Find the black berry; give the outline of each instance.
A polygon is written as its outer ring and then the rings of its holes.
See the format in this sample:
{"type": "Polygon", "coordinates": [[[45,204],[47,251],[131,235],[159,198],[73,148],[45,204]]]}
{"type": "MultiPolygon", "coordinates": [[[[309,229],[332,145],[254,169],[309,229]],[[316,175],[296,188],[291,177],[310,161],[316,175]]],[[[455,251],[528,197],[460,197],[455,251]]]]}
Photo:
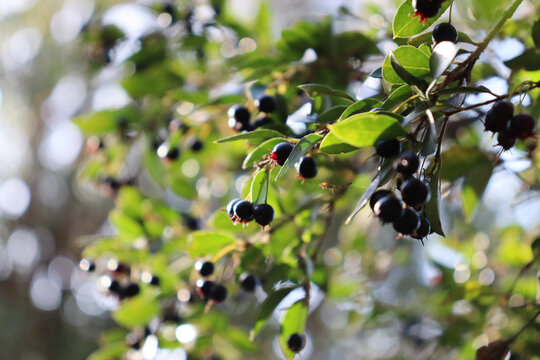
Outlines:
{"type": "Polygon", "coordinates": [[[385,196],[392,194],[393,193],[389,190],[384,189],[380,190],[377,190],[371,197],[369,203],[372,210],[373,210],[375,205],[378,200],[385,196]]]}
{"type": "Polygon", "coordinates": [[[179,158],[180,154],[180,152],[178,148],[173,148],[169,150],[166,156],[167,159],[173,161],[179,158]]]}
{"type": "Polygon", "coordinates": [[[216,284],[211,288],[208,298],[218,303],[220,303],[224,301],[227,297],[228,293],[227,289],[222,285],[216,284]]]}
{"type": "Polygon", "coordinates": [[[271,113],[275,111],[276,109],[276,102],[275,98],[271,96],[266,95],[261,97],[261,98],[257,100],[256,105],[259,110],[260,111],[266,113],[271,113]]]}
{"type": "Polygon", "coordinates": [[[420,226],[416,230],[411,236],[416,239],[421,240],[427,236],[432,232],[431,225],[429,221],[426,216],[422,215],[421,217],[420,215],[420,226]]]}
{"type": "Polygon", "coordinates": [[[248,292],[252,292],[255,290],[258,283],[257,278],[253,275],[245,273],[240,276],[240,282],[242,289],[248,292]]]}
{"type": "Polygon", "coordinates": [[[250,222],[254,217],[254,209],[252,203],[246,200],[242,200],[240,201],[234,205],[233,210],[237,220],[244,223],[250,222]]]}
{"type": "Polygon", "coordinates": [[[201,296],[201,297],[205,298],[209,298],[212,291],[212,289],[217,285],[213,282],[208,280],[198,280],[196,284],[197,288],[197,290],[201,296]]]}
{"type": "Polygon", "coordinates": [[[492,110],[493,110],[498,113],[502,117],[509,119],[513,117],[514,111],[514,106],[510,101],[506,100],[500,100],[502,101],[498,101],[492,106],[492,110]]]}
{"type": "Polygon", "coordinates": [[[160,278],[157,276],[153,275],[150,280],[149,283],[151,285],[155,286],[159,286],[160,284],[160,278]]]}
{"type": "Polygon", "coordinates": [[[119,281],[111,279],[108,288],[109,291],[116,294],[120,294],[121,290],[122,290],[119,281]]]}
{"type": "Polygon", "coordinates": [[[214,265],[212,262],[208,261],[198,261],[195,266],[196,270],[199,272],[201,276],[206,277],[212,275],[214,271],[214,265]]]}
{"type": "Polygon", "coordinates": [[[517,137],[507,130],[498,133],[497,139],[498,141],[498,145],[502,146],[503,150],[508,150],[512,148],[515,144],[517,140],[517,137]]]}
{"type": "Polygon", "coordinates": [[[228,215],[231,220],[235,220],[234,206],[239,202],[243,200],[238,198],[230,201],[227,205],[227,206],[226,210],[228,215]]]}
{"type": "Polygon", "coordinates": [[[184,218],[184,223],[187,228],[192,231],[199,230],[200,228],[200,223],[199,219],[188,215],[187,214],[184,218]]]}
{"type": "Polygon", "coordinates": [[[452,24],[448,23],[441,23],[436,26],[433,31],[432,35],[434,43],[438,43],[444,41],[449,41],[457,43],[458,39],[458,32],[456,28],[452,24]]]}
{"type": "Polygon", "coordinates": [[[405,151],[407,152],[402,153],[399,158],[396,162],[396,170],[404,176],[406,177],[411,175],[415,173],[418,169],[419,165],[419,161],[418,156],[414,153],[410,151],[405,151]]]}
{"type": "Polygon", "coordinates": [[[387,223],[394,222],[402,216],[404,210],[403,208],[403,204],[396,196],[392,195],[388,195],[379,199],[375,204],[373,209],[374,213],[382,222],[387,223]]]}
{"type": "Polygon", "coordinates": [[[266,226],[273,220],[274,216],[274,211],[272,206],[268,204],[260,204],[254,206],[253,214],[254,216],[254,220],[264,228],[266,226]]]}
{"type": "Polygon", "coordinates": [[[415,16],[418,16],[421,22],[427,23],[427,19],[434,16],[440,11],[441,5],[438,1],[424,0],[413,0],[412,5],[415,11],[415,16]]]}
{"type": "Polygon", "coordinates": [[[422,205],[429,200],[430,196],[430,190],[427,184],[420,180],[414,177],[411,177],[404,181],[400,188],[402,200],[408,205],[413,207],[417,207],[422,205]]]}
{"type": "Polygon", "coordinates": [[[254,128],[255,129],[268,124],[272,123],[272,118],[268,116],[261,116],[263,117],[259,117],[255,122],[253,126],[254,128]]]}
{"type": "Polygon", "coordinates": [[[507,128],[510,118],[502,116],[501,114],[497,112],[492,108],[486,115],[484,123],[485,127],[485,131],[498,132],[503,131],[507,128]]]}
{"type": "Polygon", "coordinates": [[[304,335],[302,334],[294,333],[288,338],[287,343],[289,349],[293,352],[297,353],[301,351],[304,348],[306,340],[304,335]]]}
{"type": "Polygon", "coordinates": [[[270,157],[273,160],[279,165],[283,165],[289,156],[292,151],[294,147],[293,145],[287,142],[284,142],[277,144],[272,150],[270,157]]]}
{"type": "Polygon", "coordinates": [[[313,158],[309,156],[303,156],[297,164],[297,170],[300,177],[304,179],[314,178],[317,175],[318,171],[317,164],[314,158],[313,158]]]}
{"type": "Polygon", "coordinates": [[[228,113],[229,117],[234,119],[238,122],[244,125],[246,125],[249,123],[251,115],[249,111],[246,107],[239,105],[234,105],[229,109],[228,113]]]}
{"type": "Polygon", "coordinates": [[[135,296],[139,294],[140,292],[140,288],[138,284],[134,283],[130,283],[124,288],[123,293],[124,297],[128,297],[127,298],[135,296]]]}
{"type": "Polygon", "coordinates": [[[195,137],[190,140],[189,146],[192,151],[197,152],[202,150],[204,146],[203,142],[197,138],[196,139],[195,137]]]}
{"type": "Polygon", "coordinates": [[[388,158],[398,156],[401,151],[401,142],[396,139],[385,139],[378,142],[375,148],[377,154],[383,158],[388,158]]]}
{"type": "Polygon", "coordinates": [[[421,222],[420,217],[414,209],[407,207],[403,212],[402,216],[393,222],[393,226],[396,231],[400,233],[405,235],[409,235],[419,228],[421,222]]]}
{"type": "Polygon", "coordinates": [[[521,139],[526,139],[526,138],[534,136],[535,120],[533,116],[526,114],[519,114],[511,119],[509,128],[511,133],[517,137],[521,139]]]}

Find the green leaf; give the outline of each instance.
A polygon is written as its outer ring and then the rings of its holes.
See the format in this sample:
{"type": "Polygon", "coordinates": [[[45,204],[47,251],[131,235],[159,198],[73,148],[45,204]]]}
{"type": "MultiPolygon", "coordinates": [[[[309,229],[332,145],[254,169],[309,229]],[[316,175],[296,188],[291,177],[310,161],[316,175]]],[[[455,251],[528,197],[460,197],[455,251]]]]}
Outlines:
{"type": "Polygon", "coordinates": [[[400,6],[393,20],[393,34],[394,38],[407,38],[419,34],[428,28],[437,21],[437,20],[446,10],[450,6],[451,1],[442,2],[441,9],[437,15],[428,19],[426,25],[420,22],[418,17],[413,17],[415,12],[411,4],[411,0],[405,0],[400,6]]]}
{"type": "Polygon", "coordinates": [[[121,307],[112,314],[113,319],[119,324],[125,327],[130,328],[146,325],[152,318],[159,314],[160,310],[160,307],[153,294],[149,293],[144,293],[142,294],[124,301],[123,300],[121,307]]]}
{"type": "Polygon", "coordinates": [[[491,163],[490,157],[489,157],[479,149],[475,147],[457,146],[453,146],[442,153],[442,165],[441,176],[443,179],[453,181],[469,173],[480,166],[491,163]]]}
{"type": "Polygon", "coordinates": [[[125,341],[116,342],[102,347],[95,351],[89,356],[87,360],[115,360],[119,358],[127,352],[129,348],[125,341]]]}
{"type": "Polygon", "coordinates": [[[384,62],[382,71],[384,80],[391,84],[403,84],[408,81],[412,84],[419,83],[421,79],[429,75],[430,71],[430,63],[429,56],[420,50],[412,46],[406,45],[398,48],[392,53],[388,55],[384,62]],[[393,55],[396,59],[393,61],[393,55]],[[398,69],[399,73],[395,71],[398,69]]]}
{"type": "Polygon", "coordinates": [[[457,54],[459,49],[457,45],[452,42],[448,41],[444,41],[437,44],[434,48],[430,58],[430,62],[431,76],[435,79],[439,78],[446,70],[450,65],[454,59],[457,54]]]}
{"type": "Polygon", "coordinates": [[[384,102],[381,107],[387,110],[391,111],[399,106],[406,100],[412,96],[412,88],[408,85],[402,85],[402,86],[393,91],[384,102]]]}
{"type": "Polygon", "coordinates": [[[278,144],[285,141],[283,138],[274,138],[267,140],[262,143],[256,147],[253,151],[246,156],[242,165],[242,169],[246,169],[253,165],[256,162],[262,159],[264,155],[270,154],[272,149],[278,144]]]}
{"type": "Polygon", "coordinates": [[[220,139],[215,142],[218,143],[223,143],[242,140],[248,139],[251,140],[253,139],[264,140],[271,138],[282,137],[286,136],[277,131],[268,129],[263,130],[257,130],[249,132],[239,134],[220,139]]]}
{"type": "Polygon", "coordinates": [[[208,230],[194,231],[189,236],[189,246],[187,251],[192,258],[205,257],[213,256],[225,247],[232,244],[236,243],[236,240],[234,236],[227,232],[221,232],[208,230]]]}
{"type": "Polygon", "coordinates": [[[536,48],[540,48],[540,19],[539,19],[535,21],[535,22],[532,29],[532,34],[533,40],[535,44],[536,48]]]}
{"type": "Polygon", "coordinates": [[[343,120],[353,115],[358,113],[367,112],[374,108],[380,107],[382,103],[378,99],[368,98],[367,99],[363,99],[356,102],[352,104],[343,112],[338,121],[343,120]]]}
{"type": "Polygon", "coordinates": [[[287,343],[289,337],[294,333],[304,334],[306,321],[308,316],[308,308],[306,299],[302,299],[294,303],[286,312],[281,323],[281,332],[279,337],[281,348],[287,358],[292,358],[296,355],[289,349],[287,343]]]}
{"type": "Polygon", "coordinates": [[[405,135],[405,131],[398,121],[393,117],[385,114],[377,113],[363,113],[354,115],[343,121],[329,127],[336,137],[349,144],[356,147],[373,146],[378,140],[392,138],[405,135]]]}
{"type": "Polygon", "coordinates": [[[328,154],[340,154],[352,152],[358,150],[359,148],[348,144],[343,141],[339,138],[335,136],[333,132],[329,132],[324,138],[321,143],[319,150],[323,153],[328,154]]]}
{"type": "Polygon", "coordinates": [[[105,110],[85,115],[79,116],[73,119],[74,123],[78,126],[85,135],[96,135],[113,132],[119,129],[119,121],[126,121],[130,122],[138,120],[139,114],[134,108],[126,108],[128,107],[115,110],[105,110]]]}
{"type": "Polygon", "coordinates": [[[113,210],[109,215],[109,219],[111,223],[118,231],[122,236],[126,236],[133,239],[144,235],[144,229],[140,222],[130,217],[121,211],[119,210],[113,210]]]}
{"type": "Polygon", "coordinates": [[[251,200],[254,205],[262,204],[266,203],[268,190],[269,180],[269,169],[263,169],[258,172],[255,176],[251,184],[251,200]]]}
{"type": "Polygon", "coordinates": [[[343,91],[339,90],[333,89],[325,85],[317,84],[305,84],[297,86],[304,91],[312,98],[314,98],[323,95],[327,95],[339,97],[354,102],[355,98],[349,94],[343,91]]]}
{"type": "Polygon", "coordinates": [[[485,189],[491,177],[493,169],[492,163],[491,161],[487,161],[479,164],[465,175],[462,194],[462,207],[463,213],[467,222],[471,221],[479,204],[485,189]]]}
{"type": "Polygon", "coordinates": [[[283,177],[287,172],[290,169],[300,160],[300,158],[307,154],[315,144],[321,140],[323,136],[316,134],[309,134],[304,137],[296,144],[291,153],[277,175],[275,179],[276,181],[283,177]]]}
{"type": "Polygon", "coordinates": [[[321,123],[329,123],[334,122],[340,118],[340,117],[347,108],[347,106],[343,105],[337,105],[327,110],[321,114],[320,115],[318,121],[321,123]]]}
{"type": "Polygon", "coordinates": [[[529,71],[533,71],[540,70],[540,48],[530,48],[525,50],[522,54],[510,60],[504,62],[504,64],[513,70],[518,70],[523,69],[529,71]]]}
{"type": "Polygon", "coordinates": [[[250,337],[254,338],[266,324],[270,318],[274,310],[279,304],[290,292],[299,287],[298,285],[290,285],[272,291],[265,299],[262,303],[258,313],[256,319],[255,325],[251,333],[250,337]]]}
{"type": "Polygon", "coordinates": [[[459,87],[444,89],[438,92],[437,94],[442,96],[446,95],[463,94],[467,94],[488,93],[492,94],[491,90],[484,86],[479,86],[477,87],[459,87]]]}
{"type": "Polygon", "coordinates": [[[258,14],[257,14],[255,30],[257,43],[257,49],[264,51],[269,49],[272,43],[272,19],[271,10],[269,5],[265,0],[260,3],[258,14]]]}
{"type": "MultiPolygon", "coordinates": [[[[409,38],[408,44],[417,47],[423,44],[431,43],[432,41],[432,31],[430,31],[421,34],[410,39],[409,38]]],[[[470,44],[474,44],[473,40],[466,34],[461,32],[459,32],[458,37],[458,42],[468,43],[470,44]]]]}
{"type": "Polygon", "coordinates": [[[430,182],[431,197],[430,201],[426,204],[425,208],[425,212],[426,216],[431,223],[432,231],[442,236],[445,236],[443,229],[440,215],[441,209],[440,179],[440,173],[438,170],[433,176],[430,182]]]}

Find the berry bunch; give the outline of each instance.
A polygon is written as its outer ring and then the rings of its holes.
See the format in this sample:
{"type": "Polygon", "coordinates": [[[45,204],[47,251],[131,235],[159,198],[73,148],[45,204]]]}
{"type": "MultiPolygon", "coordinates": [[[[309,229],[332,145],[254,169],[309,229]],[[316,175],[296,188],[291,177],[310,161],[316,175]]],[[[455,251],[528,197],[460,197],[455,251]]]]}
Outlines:
{"type": "Polygon", "coordinates": [[[226,210],[229,217],[235,223],[241,222],[245,225],[254,220],[260,225],[264,227],[270,224],[274,217],[274,211],[272,206],[268,204],[261,204],[253,205],[250,201],[239,199],[234,199],[228,203],[226,210]]]}
{"type": "Polygon", "coordinates": [[[485,127],[485,131],[490,131],[497,134],[498,145],[500,145],[504,151],[508,150],[514,146],[518,139],[524,139],[534,136],[534,130],[536,126],[536,122],[535,118],[527,114],[519,114],[514,116],[514,106],[510,101],[502,100],[495,103],[486,115],[484,123],[485,127]]]}
{"type": "Polygon", "coordinates": [[[380,189],[373,194],[370,199],[370,206],[376,216],[384,223],[392,223],[395,230],[402,235],[408,235],[420,240],[427,236],[431,231],[431,226],[429,221],[426,216],[420,213],[424,205],[430,198],[430,189],[426,183],[414,176],[419,167],[419,159],[412,151],[406,151],[399,156],[395,163],[395,167],[397,174],[397,181],[401,199],[390,190],[384,189],[380,189]]]}
{"type": "MultiPolygon", "coordinates": [[[[307,179],[314,178],[318,172],[318,168],[316,160],[310,156],[303,156],[294,165],[298,173],[297,177],[302,179],[302,184],[307,179]]],[[[272,150],[269,158],[273,161],[274,165],[277,164],[281,166],[285,164],[286,161],[290,155],[294,147],[293,145],[287,142],[283,142],[276,145],[272,150]]]]}
{"type": "Polygon", "coordinates": [[[195,270],[204,278],[197,280],[196,285],[196,290],[199,295],[204,299],[210,300],[215,303],[219,303],[224,302],[228,295],[228,292],[225,286],[218,284],[213,281],[206,279],[213,274],[215,268],[213,263],[209,261],[198,261],[195,265],[195,270]]]}
{"type": "Polygon", "coordinates": [[[272,122],[272,120],[269,115],[275,111],[278,106],[274,97],[265,95],[255,101],[254,103],[261,115],[253,124],[250,122],[251,114],[247,107],[238,104],[231,107],[228,111],[229,121],[228,119],[228,124],[231,129],[241,132],[244,131],[251,131],[268,124],[272,122]]]}

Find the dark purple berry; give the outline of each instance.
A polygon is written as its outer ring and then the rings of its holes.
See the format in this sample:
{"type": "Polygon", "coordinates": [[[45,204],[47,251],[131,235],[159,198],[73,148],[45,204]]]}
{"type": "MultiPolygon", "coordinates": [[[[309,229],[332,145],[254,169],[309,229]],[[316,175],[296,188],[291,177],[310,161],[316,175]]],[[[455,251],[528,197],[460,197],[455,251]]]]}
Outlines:
{"type": "Polygon", "coordinates": [[[414,177],[409,177],[411,178],[406,179],[400,187],[401,195],[404,202],[408,205],[413,207],[417,207],[422,205],[429,200],[431,195],[430,190],[427,184],[420,180],[414,177]]]}
{"type": "Polygon", "coordinates": [[[197,138],[195,137],[190,140],[189,146],[192,151],[197,152],[202,150],[204,146],[204,143],[200,140],[197,138]]]}
{"type": "Polygon", "coordinates": [[[495,110],[491,109],[486,115],[484,123],[485,127],[485,131],[497,132],[506,130],[508,125],[509,119],[511,118],[504,117],[499,114],[495,110]]]}
{"type": "Polygon", "coordinates": [[[187,228],[192,231],[199,230],[200,228],[200,223],[199,219],[188,215],[184,216],[184,223],[187,228]]]}
{"type": "Polygon", "coordinates": [[[396,231],[404,235],[409,235],[419,228],[421,222],[420,217],[414,209],[407,207],[404,211],[401,217],[393,222],[393,226],[396,231]]]}
{"type": "Polygon", "coordinates": [[[229,117],[234,119],[238,122],[244,125],[248,124],[250,120],[251,115],[249,111],[246,107],[239,105],[233,105],[228,111],[228,113],[229,117]]]}
{"type": "Polygon", "coordinates": [[[167,159],[173,161],[179,158],[180,154],[180,152],[178,148],[173,148],[169,150],[166,156],[167,159]]]}
{"type": "Polygon", "coordinates": [[[120,284],[119,281],[111,279],[108,288],[109,291],[118,295],[121,291],[122,289],[120,284]]]}
{"type": "Polygon", "coordinates": [[[502,100],[498,101],[493,105],[491,110],[495,111],[497,113],[502,117],[506,119],[510,119],[513,117],[514,111],[514,106],[510,101],[506,100],[502,100]]]}
{"type": "Polygon", "coordinates": [[[123,293],[124,297],[128,297],[127,298],[136,296],[137,295],[140,293],[140,287],[138,284],[134,283],[129,283],[124,289],[122,293],[123,293]]]}
{"type": "Polygon", "coordinates": [[[389,158],[397,156],[401,151],[401,142],[396,139],[385,139],[378,142],[375,148],[377,154],[383,158],[389,158]]]}
{"type": "Polygon", "coordinates": [[[414,153],[410,151],[405,151],[407,152],[402,153],[399,158],[396,162],[396,171],[400,173],[406,177],[413,175],[418,169],[420,163],[419,162],[418,156],[414,153]]]}
{"type": "Polygon", "coordinates": [[[271,113],[275,111],[277,106],[275,98],[271,96],[266,95],[261,97],[261,98],[257,100],[256,105],[260,112],[269,113],[271,113]]]}
{"type": "Polygon", "coordinates": [[[392,194],[393,193],[389,190],[383,189],[382,190],[378,190],[372,194],[372,195],[369,202],[371,209],[373,210],[375,205],[378,200],[385,196],[392,194]]]}
{"type": "Polygon", "coordinates": [[[526,139],[526,138],[534,136],[534,130],[536,121],[534,117],[530,115],[526,114],[519,114],[511,119],[509,129],[512,134],[521,139],[526,139]]]}
{"type": "Polygon", "coordinates": [[[272,206],[268,204],[260,204],[254,206],[253,214],[254,216],[254,220],[260,225],[264,227],[270,224],[274,217],[274,211],[272,206]]]}
{"type": "Polygon", "coordinates": [[[256,287],[258,283],[257,279],[254,275],[243,273],[240,277],[240,282],[241,286],[244,291],[251,292],[255,291],[256,287]]]}
{"type": "Polygon", "coordinates": [[[201,276],[206,277],[212,275],[214,271],[214,265],[212,262],[208,261],[198,261],[195,265],[195,269],[199,272],[201,276]]]}
{"type": "Polygon", "coordinates": [[[294,147],[293,145],[287,142],[284,142],[277,144],[272,150],[270,157],[270,159],[274,160],[277,164],[282,166],[288,158],[294,147]]]}
{"type": "Polygon", "coordinates": [[[242,201],[242,199],[238,198],[230,201],[227,205],[227,206],[226,210],[228,215],[231,220],[235,220],[234,207],[238,202],[242,201]]]}
{"type": "Polygon", "coordinates": [[[212,291],[212,289],[217,285],[213,282],[208,280],[201,280],[203,279],[196,281],[197,290],[201,297],[205,298],[209,298],[212,291]]]}
{"type": "Polygon", "coordinates": [[[426,216],[422,215],[421,217],[420,215],[420,226],[416,230],[411,236],[416,239],[421,240],[429,235],[432,231],[430,222],[426,216]]]}
{"type": "Polygon", "coordinates": [[[448,23],[441,23],[436,26],[433,31],[432,35],[434,43],[438,43],[444,41],[450,41],[457,44],[458,38],[458,32],[456,28],[452,24],[448,23]]]}
{"type": "Polygon", "coordinates": [[[313,158],[309,156],[303,156],[296,165],[299,177],[306,179],[313,178],[317,175],[318,171],[317,164],[314,158],[313,158]]]}
{"type": "Polygon", "coordinates": [[[208,297],[215,302],[220,303],[224,301],[227,297],[228,293],[226,288],[222,285],[216,284],[211,289],[208,297]]]}
{"type": "Polygon", "coordinates": [[[234,205],[233,210],[237,220],[244,223],[250,222],[254,217],[254,209],[252,203],[246,200],[242,200],[240,201],[234,205]]]}
{"type": "Polygon", "coordinates": [[[374,213],[382,222],[387,223],[393,222],[401,217],[404,211],[403,207],[403,203],[395,196],[392,194],[383,197],[378,200],[375,204],[373,209],[374,213]]]}
{"type": "Polygon", "coordinates": [[[441,7],[441,3],[437,1],[425,0],[413,0],[412,5],[415,11],[415,16],[418,16],[421,22],[427,23],[427,19],[436,16],[439,11],[441,7]]]}
{"type": "Polygon", "coordinates": [[[515,144],[518,138],[507,130],[498,133],[497,139],[498,141],[498,145],[502,146],[503,150],[508,150],[512,148],[515,144]]]}
{"type": "Polygon", "coordinates": [[[153,275],[150,280],[149,283],[151,285],[155,286],[159,286],[160,284],[160,278],[157,276],[153,275]]]}
{"type": "Polygon", "coordinates": [[[288,338],[287,343],[288,348],[293,352],[297,353],[301,351],[304,347],[306,342],[305,336],[302,334],[294,333],[288,338]]]}

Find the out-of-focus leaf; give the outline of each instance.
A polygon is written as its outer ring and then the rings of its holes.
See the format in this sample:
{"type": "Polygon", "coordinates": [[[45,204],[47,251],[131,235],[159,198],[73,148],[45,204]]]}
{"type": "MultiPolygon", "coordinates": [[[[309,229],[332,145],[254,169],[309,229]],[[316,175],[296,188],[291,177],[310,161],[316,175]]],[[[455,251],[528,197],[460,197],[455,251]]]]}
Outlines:
{"type": "Polygon", "coordinates": [[[88,360],[114,360],[120,358],[123,354],[127,352],[129,348],[125,341],[122,341],[113,343],[104,346],[93,352],[88,358],[88,360]]]}
{"type": "Polygon", "coordinates": [[[322,136],[318,134],[309,134],[305,136],[296,144],[291,153],[277,175],[275,180],[278,180],[285,175],[287,171],[293,167],[300,159],[302,157],[307,154],[316,143],[322,139],[322,136]]]}
{"type": "Polygon", "coordinates": [[[349,144],[358,147],[371,146],[375,144],[377,140],[392,138],[405,135],[406,132],[396,119],[385,114],[371,113],[360,113],[352,116],[343,121],[329,127],[336,137],[349,144]]]}
{"type": "Polygon", "coordinates": [[[248,139],[255,139],[264,140],[272,138],[280,137],[284,137],[284,135],[277,131],[268,129],[258,130],[239,134],[220,139],[215,142],[219,143],[223,143],[227,142],[243,140],[248,139]]]}
{"type": "Polygon", "coordinates": [[[535,21],[535,22],[532,29],[532,34],[533,40],[535,44],[536,48],[540,48],[540,19],[539,19],[535,21]]]}
{"type": "Polygon", "coordinates": [[[491,176],[493,170],[492,161],[486,161],[486,162],[479,164],[465,175],[462,194],[462,207],[465,218],[468,222],[470,222],[476,210],[491,176]]]}
{"type": "Polygon", "coordinates": [[[281,348],[287,358],[293,358],[295,355],[288,347],[287,343],[288,339],[291,335],[296,333],[300,334],[304,334],[304,330],[308,315],[307,299],[303,299],[294,303],[286,312],[281,323],[281,332],[279,337],[281,348]]]}
{"type": "Polygon", "coordinates": [[[442,236],[445,236],[443,229],[441,218],[441,205],[440,182],[440,172],[438,171],[433,176],[430,182],[431,197],[430,201],[426,204],[425,208],[425,212],[427,217],[431,223],[432,231],[442,236]]]}
{"type": "Polygon", "coordinates": [[[444,13],[451,3],[449,0],[442,3],[441,8],[437,15],[432,17],[427,20],[426,24],[420,22],[418,17],[413,17],[415,12],[413,8],[410,0],[405,0],[400,6],[393,20],[393,32],[394,38],[407,38],[419,34],[428,28],[444,13]]]}
{"type": "Polygon", "coordinates": [[[206,230],[192,232],[189,236],[189,246],[187,251],[192,258],[196,258],[206,256],[213,256],[226,246],[236,243],[236,240],[234,236],[227,232],[222,232],[206,230]]]}
{"type": "Polygon", "coordinates": [[[118,231],[122,236],[126,236],[133,239],[144,235],[144,229],[140,222],[137,221],[119,210],[114,210],[109,214],[109,219],[111,223],[118,231]]]}
{"type": "Polygon", "coordinates": [[[137,121],[138,117],[140,116],[136,110],[132,108],[127,107],[115,110],[105,110],[85,115],[79,116],[73,119],[74,123],[78,126],[85,135],[98,135],[115,131],[119,129],[119,125],[121,121],[130,122],[137,121]]]}
{"type": "Polygon", "coordinates": [[[128,328],[132,328],[136,326],[141,326],[145,325],[155,316],[160,312],[160,307],[153,295],[149,293],[145,293],[123,301],[121,307],[112,314],[113,319],[119,324],[128,328]]]}
{"type": "Polygon", "coordinates": [[[456,145],[447,150],[442,153],[442,165],[441,176],[443,179],[452,181],[458,179],[458,178],[467,174],[480,166],[491,163],[490,157],[476,147],[472,147],[458,146],[456,145]]]}
{"type": "Polygon", "coordinates": [[[251,333],[251,338],[255,337],[266,324],[270,318],[272,314],[275,309],[279,304],[290,292],[299,287],[296,285],[292,285],[288,286],[285,286],[271,292],[262,303],[256,318],[256,322],[254,327],[251,333]]]}
{"type": "Polygon", "coordinates": [[[262,204],[266,203],[267,195],[268,191],[269,169],[263,169],[258,172],[255,176],[251,184],[251,200],[254,205],[262,204]]]}
{"type": "Polygon", "coordinates": [[[312,98],[314,98],[323,95],[327,95],[339,97],[353,102],[355,101],[355,98],[349,94],[343,91],[331,88],[325,85],[317,84],[305,84],[297,86],[304,91],[312,98]]]}
{"type": "Polygon", "coordinates": [[[513,70],[518,70],[523,69],[529,71],[535,71],[540,69],[540,48],[530,48],[525,50],[522,54],[514,58],[504,62],[506,66],[513,70]]]}

